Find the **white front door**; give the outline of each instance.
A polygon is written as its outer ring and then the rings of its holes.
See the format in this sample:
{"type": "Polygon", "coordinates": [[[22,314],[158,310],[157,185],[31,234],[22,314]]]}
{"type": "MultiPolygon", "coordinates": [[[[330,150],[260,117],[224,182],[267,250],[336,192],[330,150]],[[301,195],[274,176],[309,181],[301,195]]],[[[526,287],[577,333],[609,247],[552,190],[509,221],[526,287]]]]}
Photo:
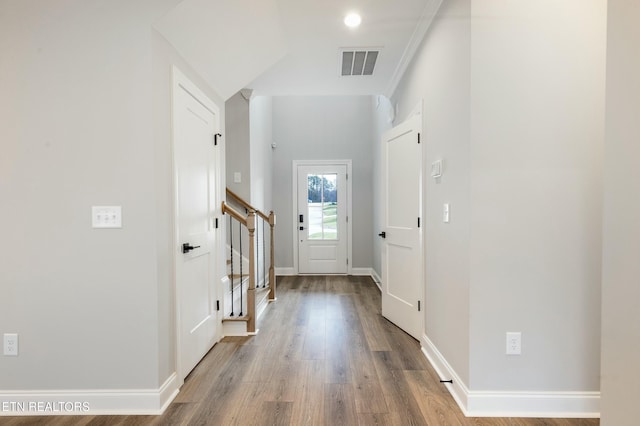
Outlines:
{"type": "Polygon", "coordinates": [[[213,216],[218,203],[216,189],[217,148],[214,144],[214,136],[219,128],[219,114],[215,105],[191,86],[187,79],[176,71],[173,95],[174,111],[174,154],[176,178],[176,217],[177,232],[175,252],[178,343],[178,373],[182,381],[215,343],[218,339],[218,322],[216,308],[215,264],[217,255],[216,232],[213,225],[213,216]]]}
{"type": "Polygon", "coordinates": [[[298,272],[323,274],[328,273],[347,273],[348,241],[347,213],[348,207],[347,170],[347,164],[298,164],[297,169],[297,202],[296,231],[298,238],[298,272]]]}
{"type": "Polygon", "coordinates": [[[421,127],[421,116],[414,117],[392,129],[383,135],[383,167],[384,171],[383,192],[385,211],[382,257],[382,315],[418,340],[422,329],[421,301],[423,293],[422,262],[421,213],[422,145],[419,140],[419,134],[421,127]]]}

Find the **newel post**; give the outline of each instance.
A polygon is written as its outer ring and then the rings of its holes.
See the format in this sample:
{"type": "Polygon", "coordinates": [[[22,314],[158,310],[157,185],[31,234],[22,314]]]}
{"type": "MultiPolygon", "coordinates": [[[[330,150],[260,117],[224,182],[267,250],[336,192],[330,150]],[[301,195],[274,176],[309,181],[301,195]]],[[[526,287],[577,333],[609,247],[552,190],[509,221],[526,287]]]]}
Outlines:
{"type": "Polygon", "coordinates": [[[273,211],[270,211],[269,217],[270,233],[270,256],[269,279],[269,300],[276,300],[276,284],[275,271],[274,264],[275,266],[274,245],[274,229],[276,221],[276,217],[273,211]]]}
{"type": "Polygon", "coordinates": [[[247,217],[247,227],[249,239],[249,280],[247,292],[247,302],[248,316],[247,331],[250,333],[255,333],[256,329],[255,278],[255,231],[256,215],[254,210],[250,210],[247,217]]]}

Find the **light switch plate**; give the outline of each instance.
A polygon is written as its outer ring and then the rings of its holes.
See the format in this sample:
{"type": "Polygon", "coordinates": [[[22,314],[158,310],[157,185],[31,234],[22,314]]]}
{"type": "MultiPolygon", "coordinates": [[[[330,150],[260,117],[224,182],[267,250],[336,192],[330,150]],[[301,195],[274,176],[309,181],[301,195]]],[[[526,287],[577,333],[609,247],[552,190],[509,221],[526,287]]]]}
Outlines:
{"type": "Polygon", "coordinates": [[[92,228],[122,228],[122,210],[121,206],[92,206],[92,228]]]}
{"type": "Polygon", "coordinates": [[[18,356],[18,334],[14,333],[5,333],[3,337],[4,342],[3,343],[4,348],[3,354],[6,356],[18,356]]]}
{"type": "Polygon", "coordinates": [[[442,160],[440,159],[438,160],[437,160],[431,164],[431,176],[434,178],[440,178],[442,175],[442,160]]]}
{"type": "Polygon", "coordinates": [[[240,172],[234,172],[234,183],[241,183],[242,179],[241,174],[240,172]]]}
{"type": "Polygon", "coordinates": [[[445,203],[443,206],[443,222],[445,223],[449,223],[450,215],[450,208],[448,203],[445,203]]]}
{"type": "Polygon", "coordinates": [[[506,332],[506,355],[521,355],[521,332],[506,332]]]}

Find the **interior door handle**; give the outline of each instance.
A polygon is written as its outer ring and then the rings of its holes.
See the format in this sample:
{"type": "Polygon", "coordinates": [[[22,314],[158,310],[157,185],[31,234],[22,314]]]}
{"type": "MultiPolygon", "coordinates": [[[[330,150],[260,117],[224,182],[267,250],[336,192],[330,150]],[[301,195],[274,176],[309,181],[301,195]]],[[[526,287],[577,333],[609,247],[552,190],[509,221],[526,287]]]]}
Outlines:
{"type": "Polygon", "coordinates": [[[202,246],[192,246],[188,243],[183,243],[182,248],[182,253],[185,254],[197,248],[199,248],[202,246]]]}
{"type": "Polygon", "coordinates": [[[299,223],[303,223],[304,222],[303,218],[303,214],[300,214],[299,217],[299,223]]]}
{"type": "Polygon", "coordinates": [[[386,238],[386,232],[384,231],[380,233],[377,235],[383,238],[386,238]]]}

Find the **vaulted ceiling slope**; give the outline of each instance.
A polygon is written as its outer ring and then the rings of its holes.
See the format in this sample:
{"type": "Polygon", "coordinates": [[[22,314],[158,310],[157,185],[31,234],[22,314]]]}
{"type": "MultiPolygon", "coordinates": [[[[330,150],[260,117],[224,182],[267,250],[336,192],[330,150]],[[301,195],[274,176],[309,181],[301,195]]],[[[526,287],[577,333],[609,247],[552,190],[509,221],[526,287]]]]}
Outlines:
{"type": "Polygon", "coordinates": [[[228,99],[284,56],[287,52],[287,45],[283,32],[276,0],[184,0],[155,23],[155,27],[193,67],[224,99],[228,99]]]}
{"type": "Polygon", "coordinates": [[[227,99],[241,89],[247,87],[253,89],[256,95],[348,95],[391,94],[415,52],[442,0],[185,0],[156,23],[156,28],[223,98],[227,99]],[[341,50],[347,48],[362,50],[379,50],[374,73],[369,76],[341,76],[341,50]],[[362,16],[362,24],[356,29],[347,28],[343,22],[344,15],[355,10],[362,16]]]}

